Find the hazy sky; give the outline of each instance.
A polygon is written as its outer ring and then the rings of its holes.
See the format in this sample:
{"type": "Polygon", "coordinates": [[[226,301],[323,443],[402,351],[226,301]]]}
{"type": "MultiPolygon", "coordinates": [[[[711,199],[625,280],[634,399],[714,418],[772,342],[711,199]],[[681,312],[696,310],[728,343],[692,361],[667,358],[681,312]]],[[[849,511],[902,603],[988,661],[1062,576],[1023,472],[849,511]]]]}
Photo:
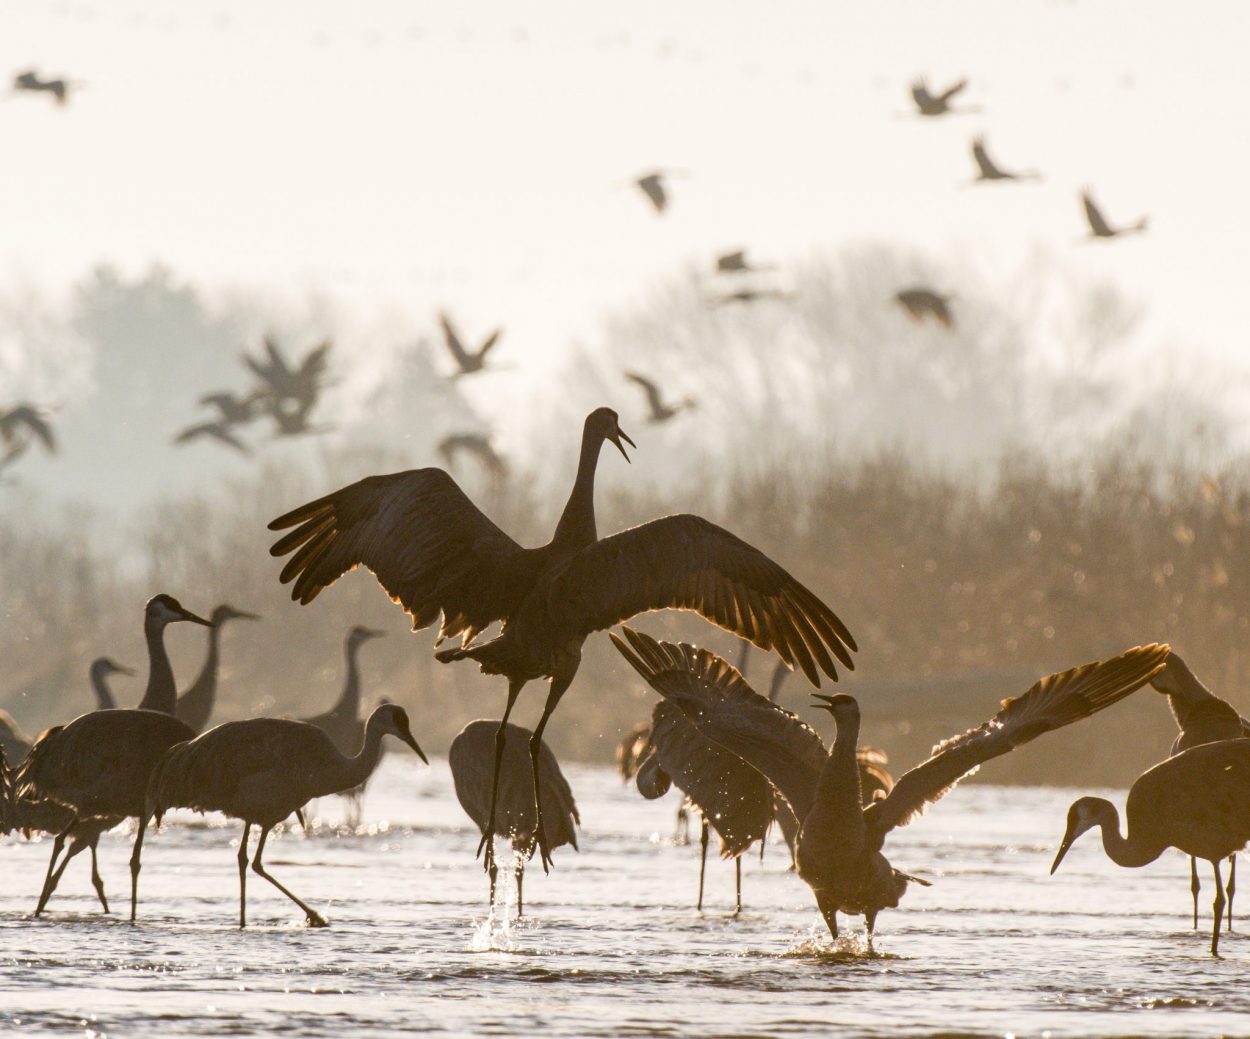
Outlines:
{"type": "Polygon", "coordinates": [[[572,340],[595,341],[604,311],[626,306],[656,280],[739,244],[781,262],[858,239],[882,238],[961,258],[988,274],[1009,274],[1043,249],[1080,276],[1109,277],[1149,304],[1148,338],[1241,356],[1245,270],[1250,269],[1250,208],[1244,201],[1250,134],[1244,112],[1250,9],[1240,2],[1167,4],[977,0],[826,3],[637,2],[613,9],[587,3],[235,2],[4,2],[0,73],[32,67],[86,84],[63,111],[43,97],[14,97],[0,105],[6,160],[0,202],[0,282],[63,287],[102,260],[136,273],[159,261],[205,288],[239,288],[294,299],[315,290],[371,321],[398,307],[418,327],[448,306],[472,335],[508,325],[498,356],[517,367],[506,392],[518,400],[572,340]],[[983,111],[923,122],[912,115],[907,85],[921,73],[936,87],[968,75],[964,100],[983,111]],[[970,138],[979,132],[1004,167],[1040,169],[1041,184],[971,187],[970,138]],[[1113,223],[1151,216],[1148,235],[1088,244],[1077,192],[1089,184],[1113,223]],[[657,218],[627,181],[653,166],[683,169],[669,214],[657,218]]]}

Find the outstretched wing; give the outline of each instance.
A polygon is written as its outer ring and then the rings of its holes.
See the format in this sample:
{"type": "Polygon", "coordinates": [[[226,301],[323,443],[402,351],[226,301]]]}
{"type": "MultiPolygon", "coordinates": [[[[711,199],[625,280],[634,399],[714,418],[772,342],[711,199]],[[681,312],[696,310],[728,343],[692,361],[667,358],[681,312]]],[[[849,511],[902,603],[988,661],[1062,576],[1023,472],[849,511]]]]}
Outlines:
{"type": "Polygon", "coordinates": [[[685,644],[666,644],[625,626],[623,638],[612,632],[612,641],[626,659],[658,693],[677,706],[703,736],[741,758],[768,779],[786,799],[799,819],[807,817],[827,753],[818,735],[796,717],[755,693],[737,670],[712,652],[685,644]]]}
{"type": "Polygon", "coordinates": [[[653,415],[658,414],[663,410],[663,403],[658,388],[654,382],[641,374],[627,370],[624,374],[626,378],[642,388],[647,398],[650,409],[653,415]]]}
{"type": "Polygon", "coordinates": [[[972,153],[976,164],[984,177],[991,178],[1002,176],[1002,171],[997,167],[989,156],[984,144],[984,139],[979,137],[973,140],[972,153]]]}
{"type": "Polygon", "coordinates": [[[1087,221],[1092,231],[1096,236],[1109,237],[1113,235],[1113,231],[1094,202],[1089,192],[1085,190],[1082,194],[1083,206],[1087,221]]]}
{"type": "Polygon", "coordinates": [[[494,330],[482,343],[477,352],[477,356],[480,361],[484,361],[487,354],[497,343],[503,332],[503,328],[501,327],[494,330]]]}
{"type": "Polygon", "coordinates": [[[968,81],[966,78],[957,82],[938,95],[937,100],[944,103],[948,102],[957,94],[967,87],[968,81]]]}
{"type": "Polygon", "coordinates": [[[413,617],[413,630],[423,629],[443,615],[440,638],[465,633],[466,643],[491,622],[509,616],[528,587],[530,554],[504,533],[472,503],[443,469],[428,468],[366,478],[282,515],[268,524],[271,531],[295,527],[269,549],[274,557],[294,553],[281,572],[282,583],[294,580],[291,597],[305,605],[343,574],[361,563],[374,573],[387,593],[413,617]]]}
{"type": "Polygon", "coordinates": [[[663,213],[667,204],[667,198],[663,183],[662,177],[658,172],[638,178],[635,183],[644,194],[653,206],[657,213],[663,213]]]}
{"type": "Polygon", "coordinates": [[[445,344],[455,360],[462,369],[469,358],[467,352],[450,322],[449,316],[440,313],[439,319],[440,325],[443,332],[445,344]]]}
{"type": "Polygon", "coordinates": [[[56,441],[50,425],[32,405],[23,404],[12,408],[0,418],[0,422],[6,433],[24,425],[43,445],[50,452],[56,452],[56,441]]]}
{"type": "Polygon", "coordinates": [[[741,539],[701,517],[685,514],[662,518],[602,539],[575,555],[554,583],[548,598],[557,629],[584,637],[650,610],[687,609],[766,650],[775,650],[790,666],[798,665],[813,684],[820,685],[818,669],[837,680],[831,654],[849,669],[854,669],[850,654],[856,647],[853,637],[832,610],[774,561],[741,539]]]}
{"type": "Polygon", "coordinates": [[[1020,697],[1004,700],[1001,711],[984,724],[936,745],[930,758],[901,776],[887,797],[865,808],[866,824],[881,833],[908,823],[949,792],[963,778],[984,763],[1042,735],[1103,710],[1143,686],[1166,665],[1168,645],[1152,644],[1132,649],[1106,662],[1096,662],[1043,678],[1020,697]]]}

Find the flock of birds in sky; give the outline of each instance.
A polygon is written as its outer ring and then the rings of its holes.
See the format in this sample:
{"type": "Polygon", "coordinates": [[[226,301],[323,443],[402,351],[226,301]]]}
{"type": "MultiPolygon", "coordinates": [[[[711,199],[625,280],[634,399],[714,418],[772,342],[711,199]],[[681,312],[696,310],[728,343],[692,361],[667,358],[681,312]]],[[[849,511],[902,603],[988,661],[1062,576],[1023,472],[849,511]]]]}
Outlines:
{"type": "MultiPolygon", "coordinates": [[[[1111,802],[1086,796],[1073,803],[1052,873],[1082,832],[1100,827],[1106,853],[1120,865],[1140,867],[1172,846],[1212,864],[1216,887],[1210,952],[1216,956],[1225,911],[1231,928],[1235,866],[1225,887],[1220,864],[1250,841],[1250,724],[1210,692],[1166,645],[1152,644],[1043,678],[982,725],[937,744],[931,756],[893,782],[882,752],[858,746],[860,707],[852,696],[813,694],[835,723],[832,746],[774,700],[786,669],[799,669],[814,686],[852,666],[857,644],[844,622],[817,595],[760,550],[696,514],[670,515],[600,539],[594,520],[594,483],[602,445],[634,446],[610,408],[586,416],[574,485],[549,543],[523,549],[476,507],[444,469],[428,468],[366,478],[292,509],[268,525],[281,534],[269,552],[286,560],[278,576],[305,605],[350,570],[365,565],[419,631],[439,623],[439,662],[475,661],[483,673],[507,679],[503,718],[471,722],[448,753],[457,795],[478,826],[493,908],[498,874],[494,837],[508,838],[521,865],[535,853],[548,870],[556,847],[577,844],[578,811],[570,786],[542,737],[549,720],[576,677],[585,638],[653,610],[688,610],[780,659],[768,698],[754,692],[740,668],[697,646],[663,642],[625,625],[610,635],[619,653],[661,697],[649,721],[622,740],[622,771],[650,798],[676,784],[701,818],[704,855],[710,826],[721,836],[722,853],[738,859],[776,821],[833,937],[839,934],[837,913],[864,917],[870,941],[881,909],[897,907],[909,884],[929,882],[895,868],[882,852],[890,831],[911,821],[979,766],[1049,732],[1104,710],[1148,683],[1167,695],[1180,731],[1171,757],[1139,777],[1128,797],[1126,836],[1111,802]],[[537,678],[550,680],[544,710],[532,733],[508,721],[523,688],[537,678]]],[[[3,827],[56,835],[36,913],[43,912],[70,859],[90,849],[93,883],[108,909],[94,854],[99,835],[128,817],[139,820],[132,854],[130,918],[136,920],[143,844],[150,824],[172,809],[222,812],[241,821],[239,927],[245,926],[250,830],[260,829],[250,868],[298,905],[311,926],[325,926],[324,917],[267,871],[262,857],[270,831],[322,795],[358,796],[380,760],[383,737],[394,736],[425,760],[404,708],[382,701],[362,720],[357,651],[379,632],[357,627],[347,637],[347,685],[334,709],[306,720],[251,718],[206,728],[211,714],[221,626],[251,614],[223,604],[206,620],[163,593],[144,608],[150,677],[137,708],[114,708],[104,680],[120,666],[103,659],[91,666],[100,707],[23,744],[13,732],[3,784],[3,827]],[[211,644],[203,675],[181,698],[164,645],[164,629],[177,621],[208,626],[211,644]]],[[[1195,928],[1199,887],[1193,870],[1195,928]]],[[[518,913],[523,869],[516,869],[518,913]]]]}
{"type": "MultiPolygon", "coordinates": [[[[548,544],[525,549],[484,515],[443,468],[425,468],[364,479],[294,508],[269,523],[279,537],[270,549],[297,604],[307,604],[345,573],[364,565],[420,631],[438,623],[437,661],[468,661],[507,682],[503,718],[471,721],[450,745],[449,761],[459,801],[478,827],[493,907],[498,877],[495,837],[508,838],[515,854],[518,914],[524,863],[536,854],[547,871],[557,847],[577,847],[578,810],[570,785],[543,739],[546,725],[577,677],[584,640],[605,629],[627,664],[660,696],[649,718],[623,737],[618,758],[622,775],[651,799],[676,786],[683,794],[681,819],[698,814],[703,862],[714,829],[724,856],[738,860],[777,824],[833,938],[839,936],[838,914],[863,917],[871,940],[880,910],[897,907],[910,884],[930,882],[895,868],[883,854],[885,841],[981,765],[1045,734],[1105,710],[1148,683],[1167,696],[1180,731],[1170,757],[1140,776],[1127,797],[1127,835],[1111,802],[1085,796],[1072,804],[1052,873],[1081,833],[1100,827],[1104,849],[1121,866],[1143,866],[1173,846],[1193,857],[1194,927],[1198,927],[1198,858],[1212,863],[1216,888],[1210,950],[1216,955],[1224,914],[1231,929],[1236,854],[1250,839],[1250,725],[1207,689],[1168,646],[1148,643],[1114,657],[1044,677],[983,724],[938,744],[930,757],[894,781],[883,751],[858,745],[860,706],[851,695],[812,694],[833,721],[832,745],[775,701],[787,673],[798,669],[814,686],[854,668],[855,638],[825,601],[758,548],[696,514],[669,515],[601,539],[595,521],[594,487],[602,446],[634,447],[613,409],[598,408],[585,418],[574,485],[548,544]],[[623,624],[657,609],[689,611],[743,640],[737,667],[704,648],[661,641],[623,624]],[[524,686],[537,679],[549,681],[543,714],[532,732],[509,721],[524,686]],[[777,655],[768,697],[757,694],[745,677],[750,646],[777,655]]],[[[240,821],[238,924],[245,927],[250,830],[260,831],[249,866],[298,906],[311,926],[325,926],[324,917],[266,870],[263,853],[271,831],[319,797],[342,793],[359,823],[361,792],[379,762],[384,737],[393,736],[426,761],[404,708],[383,700],[364,717],[358,652],[381,632],[357,626],[347,634],[345,690],[332,709],[304,720],[256,717],[210,726],[224,625],[257,616],[223,603],[206,620],[161,593],[148,601],[143,617],[150,671],[137,708],[116,708],[106,680],[127,670],[106,657],[90,665],[98,708],[28,741],[11,721],[0,735],[6,760],[0,814],[4,831],[47,832],[56,838],[34,913],[43,914],[70,860],[90,850],[93,882],[105,912],[109,907],[95,858],[99,836],[126,818],[139,820],[131,858],[130,920],[137,919],[142,848],[150,826],[175,809],[222,812],[240,821]],[[179,621],[208,627],[209,649],[202,673],[180,696],[164,643],[164,628],[179,621]]],[[[269,336],[258,355],[242,357],[251,386],[202,396],[207,414],[175,435],[176,444],[209,441],[245,454],[253,450],[243,431],[264,423],[276,438],[316,433],[313,414],[332,382],[328,339],[294,360],[269,336]]],[[[0,470],[38,444],[55,451],[54,433],[36,406],[22,402],[0,412],[0,470]]],[[[717,257],[715,275],[737,280],[710,299],[717,305],[791,296],[790,290],[749,280],[762,271],[740,248],[717,257]]],[[[469,344],[445,313],[440,327],[456,380],[490,370],[502,327],[469,344]]],[[[952,297],[924,284],[901,287],[894,301],[915,322],[955,327],[952,297]]],[[[448,468],[466,451],[493,477],[506,477],[507,465],[482,433],[452,432],[438,446],[448,468]]],[[[632,369],[622,375],[643,394],[650,422],[665,423],[697,407],[695,399],[668,400],[654,380],[632,369]]],[[[955,114],[966,80],[935,94],[919,79],[910,91],[921,118],[955,114]]],[[[978,181],[1032,181],[1037,171],[1009,171],[993,161],[980,135],[971,143],[978,181]]],[[[15,77],[13,91],[45,93],[64,106],[77,85],[30,70],[15,77]]],[[[634,182],[657,215],[669,209],[674,171],[653,170],[634,182]]],[[[1109,238],[1146,228],[1110,226],[1086,190],[1081,197],[1092,237],[1109,238]]]]}

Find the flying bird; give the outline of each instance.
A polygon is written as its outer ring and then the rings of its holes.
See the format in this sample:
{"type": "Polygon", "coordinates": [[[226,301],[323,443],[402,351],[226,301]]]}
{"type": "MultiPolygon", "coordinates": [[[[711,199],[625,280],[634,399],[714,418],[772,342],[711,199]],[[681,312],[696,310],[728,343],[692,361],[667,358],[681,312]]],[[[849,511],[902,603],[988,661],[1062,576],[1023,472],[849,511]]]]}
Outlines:
{"type": "Polygon", "coordinates": [[[1082,200],[1084,212],[1090,229],[1090,236],[1094,238],[1111,238],[1127,234],[1144,232],[1147,228],[1148,220],[1146,216],[1141,217],[1136,223],[1118,228],[1113,228],[1106,220],[1100,210],[1094,202],[1090,190],[1086,188],[1082,193],[1082,200]]]}
{"type": "Polygon", "coordinates": [[[445,437],[438,443],[438,451],[448,468],[455,468],[456,459],[462,453],[467,453],[475,457],[493,479],[504,480],[508,474],[508,467],[506,462],[494,448],[488,436],[478,433],[455,433],[445,437]]]}
{"type": "MultiPolygon", "coordinates": [[[[1175,756],[1192,747],[1212,742],[1250,737],[1250,721],[1242,717],[1230,704],[1214,695],[1197,677],[1180,656],[1174,652],[1169,655],[1167,666],[1152,681],[1152,686],[1167,697],[1171,711],[1178,727],[1178,733],[1170,749],[1170,756],[1175,756]]],[[[1227,895],[1228,929],[1233,927],[1233,901],[1235,890],[1236,854],[1230,856],[1227,895]]],[[[1200,886],[1195,857],[1191,855],[1191,890],[1193,897],[1193,927],[1197,929],[1200,886]]]]}
{"type": "Polygon", "coordinates": [[[15,76],[12,87],[14,93],[26,92],[31,93],[47,93],[51,95],[58,106],[64,107],[68,101],[71,84],[63,78],[47,79],[42,79],[36,70],[28,70],[15,76]]]}
{"type": "MultiPolygon", "coordinates": [[[[240,888],[239,927],[246,927],[246,876],[249,832],[254,825],[261,829],[251,868],[300,907],[311,926],[327,926],[324,918],[266,871],[261,859],[270,829],[315,798],[356,788],[366,781],[380,761],[382,736],[393,734],[429,763],[412,735],[406,711],[393,704],[383,704],[374,711],[366,724],[364,746],[354,757],[342,754],[323,731],[304,722],[284,719],[258,718],[224,723],[191,740],[173,747],[155,763],[132,854],[132,873],[137,879],[145,831],[151,817],[160,825],[165,812],[172,808],[222,812],[245,823],[238,853],[240,888]]],[[[136,918],[137,886],[132,892],[131,921],[136,918]]]]}
{"type": "Polygon", "coordinates": [[[984,724],[938,744],[930,758],[900,777],[889,794],[864,806],[856,750],[859,728],[859,707],[852,696],[815,696],[836,721],[836,740],[827,755],[817,735],[788,713],[756,694],[728,663],[706,650],[660,642],[625,627],[623,637],[611,633],[617,649],[660,694],[677,705],[702,733],[761,771],[786,799],[800,823],[796,857],[797,873],[812,889],[833,938],[838,936],[836,912],[864,916],[870,940],[881,908],[896,908],[910,881],[925,882],[894,869],[881,851],[888,832],[915,819],[981,764],[1041,735],[1102,710],[1142,686],[1164,665],[1167,646],[1138,647],[1105,663],[1094,663],[1044,678],[1019,698],[1005,700],[1001,712],[984,724]]]}
{"type": "MultiPolygon", "coordinates": [[[[547,701],[531,742],[531,762],[537,774],[542,736],[548,720],[577,675],[584,639],[640,612],[663,609],[687,609],[798,666],[815,685],[820,671],[836,679],[833,657],[849,668],[855,643],[846,627],[828,606],[762,552],[700,516],[672,515],[599,539],[594,512],[594,479],[602,444],[612,442],[628,461],[624,443],[634,446],[610,408],[598,408],[585,420],[577,477],[551,541],[540,548],[523,549],[474,506],[445,471],[432,468],[371,477],[296,508],[270,522],[271,531],[291,529],[269,549],[277,557],[293,554],[280,573],[281,582],[293,582],[292,598],[305,605],[346,572],[361,564],[371,569],[389,595],[411,615],[414,631],[430,626],[442,615],[439,640],[462,636],[460,647],[435,653],[440,662],[474,659],[485,673],[506,677],[509,694],[502,722],[507,722],[521,689],[532,679],[551,678],[547,701]],[[478,635],[497,620],[504,622],[499,636],[478,644],[478,635]]],[[[490,868],[493,825],[482,836],[490,868]]],[[[539,848],[545,868],[550,862],[540,827],[539,848]]],[[[504,746],[497,746],[496,778],[504,746]]]]}
{"type": "Polygon", "coordinates": [[[0,470],[18,459],[35,442],[39,442],[48,453],[57,453],[57,444],[51,426],[35,407],[27,403],[22,403],[5,410],[0,410],[0,449],[0,470]]]}
{"type": "Polygon", "coordinates": [[[972,142],[972,154],[978,169],[976,181],[991,181],[1006,180],[1017,181],[1040,180],[1040,173],[1033,170],[1018,172],[1012,172],[1004,170],[997,166],[990,157],[985,147],[984,137],[978,136],[972,142]]]}
{"type": "Polygon", "coordinates": [[[958,111],[977,111],[978,109],[971,107],[960,109],[954,109],[950,103],[953,98],[967,87],[968,79],[961,79],[937,95],[931,94],[923,77],[913,81],[910,89],[911,95],[921,116],[932,117],[958,111]]]}
{"type": "MultiPolygon", "coordinates": [[[[532,857],[538,842],[536,835],[535,796],[528,749],[533,733],[509,722],[503,726],[504,744],[494,830],[511,842],[516,859],[517,917],[523,916],[522,882],[525,862],[532,857]]],[[[484,835],[489,824],[492,769],[500,726],[498,720],[476,720],[466,725],[450,744],[448,758],[458,801],[484,835]]],[[[551,750],[542,744],[539,755],[539,778],[542,802],[548,807],[543,819],[544,842],[551,851],[566,844],[578,851],[576,828],[581,821],[570,786],[551,750]]],[[[497,870],[493,863],[489,875],[491,907],[495,904],[497,870]]]]}
{"type": "Polygon", "coordinates": [[[1096,797],[1082,797],[1070,805],[1065,835],[1051,868],[1052,876],[1077,838],[1092,827],[1100,827],[1104,851],[1111,860],[1122,867],[1140,867],[1156,860],[1168,847],[1174,847],[1191,856],[1212,862],[1216,886],[1210,954],[1217,956],[1222,917],[1226,902],[1219,861],[1243,849],[1250,838],[1250,740],[1237,739],[1197,745],[1159,763],[1138,777],[1129,791],[1126,806],[1127,835],[1121,835],[1119,813],[1112,802],[1096,797]]]}
{"type": "Polygon", "coordinates": [[[670,174],[658,170],[642,175],[633,182],[650,203],[657,214],[663,214],[668,207],[669,199],[666,187],[666,178],[670,174]]]}
{"type": "Polygon", "coordinates": [[[667,422],[685,410],[692,410],[698,405],[693,397],[686,397],[671,403],[663,399],[659,386],[648,377],[633,371],[624,372],[626,378],[641,388],[646,397],[649,409],[648,421],[654,424],[667,422]]]}
{"type": "Polygon", "coordinates": [[[915,323],[922,324],[930,317],[948,329],[954,328],[954,321],[950,306],[951,297],[942,295],[926,287],[916,286],[900,290],[894,297],[915,323]]]}
{"type": "Polygon", "coordinates": [[[447,349],[457,365],[457,371],[453,374],[453,378],[476,373],[485,370],[487,354],[496,346],[503,331],[502,326],[491,332],[475,351],[469,351],[464,345],[452,324],[448,315],[440,313],[439,320],[447,349]]]}
{"type": "Polygon", "coordinates": [[[748,303],[771,299],[776,300],[787,300],[797,298],[797,293],[774,287],[744,287],[716,295],[710,298],[710,302],[720,305],[732,303],[748,303]]]}
{"type": "Polygon", "coordinates": [[[717,258],[715,265],[716,273],[721,274],[751,273],[767,271],[774,268],[770,265],[754,265],[747,259],[745,250],[741,249],[720,254],[717,258]]]}

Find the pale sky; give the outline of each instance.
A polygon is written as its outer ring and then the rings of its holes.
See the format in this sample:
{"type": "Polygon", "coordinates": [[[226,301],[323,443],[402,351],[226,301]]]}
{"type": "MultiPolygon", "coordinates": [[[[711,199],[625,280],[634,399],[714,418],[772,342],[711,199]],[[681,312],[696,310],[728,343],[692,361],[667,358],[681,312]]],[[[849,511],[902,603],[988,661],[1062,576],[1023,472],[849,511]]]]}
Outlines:
{"type": "Polygon", "coordinates": [[[0,75],[32,67],[85,84],[63,111],[36,95],[0,103],[5,165],[0,203],[0,281],[61,290],[101,261],[137,274],[158,261],[200,287],[292,298],[321,292],[369,322],[397,310],[431,329],[438,308],[452,309],[471,336],[507,325],[498,356],[515,368],[507,385],[475,390],[521,400],[574,340],[594,342],[606,311],[626,307],[657,280],[744,244],[759,258],[784,262],[855,240],[884,239],[959,257],[988,274],[1011,272],[1038,249],[1056,255],[1077,277],[1109,278],[1149,305],[1146,338],[1239,359],[1244,351],[1241,308],[1250,256],[1250,207],[1245,204],[1250,128],[1244,110],[1250,10],[1241,2],[1173,4],[1042,0],[896,0],[877,4],[644,0],[619,7],[571,2],[332,3],[321,0],[1,3],[0,75]],[[935,88],[967,75],[963,101],[981,112],[922,121],[912,115],[908,84],[923,73],[935,88]],[[980,132],[1003,167],[1040,169],[1041,184],[971,187],[970,138],[980,132]],[[1077,193],[1089,184],[1112,223],[1151,217],[1148,235],[1088,244],[1077,193]],[[627,181],[654,166],[680,169],[670,212],[657,218],[627,181]]]}

